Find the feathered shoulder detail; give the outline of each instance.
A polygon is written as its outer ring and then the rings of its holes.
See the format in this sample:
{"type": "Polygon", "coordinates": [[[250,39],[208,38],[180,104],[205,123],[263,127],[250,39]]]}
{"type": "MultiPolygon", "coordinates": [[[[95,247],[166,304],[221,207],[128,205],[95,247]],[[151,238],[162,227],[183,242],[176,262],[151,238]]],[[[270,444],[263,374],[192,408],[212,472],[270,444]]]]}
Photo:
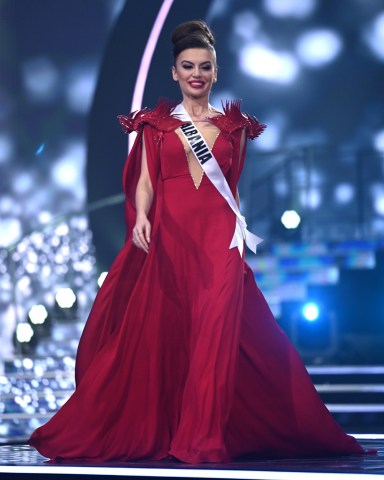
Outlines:
{"type": "Polygon", "coordinates": [[[131,113],[127,116],[123,115],[118,115],[119,122],[124,132],[128,134],[134,131],[139,132],[144,124],[148,124],[161,131],[169,131],[174,130],[183,123],[179,120],[171,115],[174,108],[175,107],[173,103],[165,99],[160,99],[155,108],[151,109],[145,108],[131,113]]]}
{"type": "Polygon", "coordinates": [[[241,100],[235,100],[230,102],[228,101],[222,105],[224,113],[211,118],[211,121],[221,130],[231,134],[237,130],[244,129],[247,137],[252,140],[256,138],[265,130],[266,126],[265,124],[261,124],[255,116],[252,116],[247,113],[242,113],[240,109],[241,100]]]}

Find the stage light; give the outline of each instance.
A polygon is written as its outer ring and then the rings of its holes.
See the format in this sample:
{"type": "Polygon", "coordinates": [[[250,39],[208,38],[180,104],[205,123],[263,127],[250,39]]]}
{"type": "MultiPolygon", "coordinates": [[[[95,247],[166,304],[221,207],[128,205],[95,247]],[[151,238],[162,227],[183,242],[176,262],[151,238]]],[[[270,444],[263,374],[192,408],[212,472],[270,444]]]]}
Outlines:
{"type": "Polygon", "coordinates": [[[26,295],[30,294],[31,290],[31,281],[29,276],[25,275],[24,275],[17,281],[16,285],[18,289],[26,295]]]}
{"type": "Polygon", "coordinates": [[[281,136],[281,128],[275,123],[268,121],[268,128],[263,134],[255,145],[258,150],[268,151],[276,149],[279,145],[281,136]]]}
{"type": "Polygon", "coordinates": [[[51,173],[53,181],[64,190],[69,191],[74,199],[79,202],[84,202],[86,194],[84,183],[84,173],[86,158],[85,146],[82,142],[74,140],[69,141],[65,150],[61,156],[52,167],[51,173]]]}
{"type": "Polygon", "coordinates": [[[60,77],[56,68],[48,58],[43,57],[30,60],[24,63],[22,70],[24,87],[32,100],[46,102],[54,99],[58,90],[60,77]]]}
{"type": "Polygon", "coordinates": [[[99,285],[100,288],[104,282],[105,279],[108,273],[109,272],[102,272],[99,277],[97,281],[98,285],[99,285]]]}
{"type": "Polygon", "coordinates": [[[277,17],[290,17],[303,18],[307,17],[312,14],[316,5],[316,0],[264,0],[263,4],[265,9],[268,13],[277,17]]]}
{"type": "Polygon", "coordinates": [[[16,218],[3,218],[1,222],[0,245],[0,247],[7,247],[11,245],[19,240],[22,234],[22,228],[20,220],[16,218]]]}
{"type": "Polygon", "coordinates": [[[32,307],[31,308],[28,313],[28,316],[32,324],[39,325],[44,323],[48,316],[48,313],[45,306],[41,304],[37,304],[32,307]]]}
{"type": "Polygon", "coordinates": [[[25,172],[15,175],[12,181],[12,188],[14,192],[18,195],[25,195],[35,187],[36,181],[32,175],[26,172],[25,172]]]}
{"type": "Polygon", "coordinates": [[[299,37],[296,48],[297,53],[301,61],[306,65],[310,67],[321,67],[335,59],[341,51],[342,47],[342,41],[339,35],[334,31],[326,29],[319,29],[306,32],[299,37]]]}
{"type": "Polygon", "coordinates": [[[366,31],[364,37],[365,41],[371,49],[375,56],[380,60],[384,60],[384,12],[381,12],[376,18],[366,31]]]}
{"type": "Polygon", "coordinates": [[[338,185],[335,188],[334,194],[336,202],[340,204],[346,204],[350,202],[353,198],[355,193],[354,188],[351,184],[347,183],[342,183],[338,185]]]}
{"type": "Polygon", "coordinates": [[[299,214],[294,210],[286,210],[281,217],[281,221],[285,228],[288,229],[296,229],[299,225],[301,221],[301,218],[299,214]]]}
{"type": "MultiPolygon", "coordinates": [[[[258,30],[260,26],[260,21],[256,15],[251,11],[247,10],[235,15],[233,23],[233,30],[236,36],[240,37],[246,41],[250,41],[254,39],[258,30]]],[[[226,96],[221,98],[227,98],[226,96]]]]}
{"type": "Polygon", "coordinates": [[[376,212],[380,215],[384,215],[384,194],[380,194],[382,195],[377,195],[374,200],[374,208],[376,212]]]}
{"type": "Polygon", "coordinates": [[[317,188],[311,188],[309,189],[303,190],[301,191],[299,196],[300,202],[303,207],[314,209],[318,208],[321,204],[322,200],[322,197],[319,189],[317,188]]]}
{"type": "Polygon", "coordinates": [[[288,52],[278,52],[256,43],[251,43],[240,50],[240,68],[248,75],[281,84],[288,84],[293,82],[296,78],[299,72],[299,66],[294,56],[288,52]]]}
{"type": "MultiPolygon", "coordinates": [[[[33,360],[29,358],[24,358],[22,361],[23,367],[28,370],[31,370],[33,368],[34,364],[33,360]]],[[[31,400],[30,396],[25,396],[24,398],[28,397],[27,398],[27,401],[30,402],[31,400]]]]}
{"type": "Polygon", "coordinates": [[[374,146],[375,149],[380,152],[384,152],[384,129],[381,130],[375,134],[373,142],[374,146]]]}
{"type": "Polygon", "coordinates": [[[50,212],[46,211],[42,211],[38,213],[38,219],[40,223],[45,224],[49,222],[52,218],[52,214],[50,212]]]}
{"type": "Polygon", "coordinates": [[[90,66],[85,64],[83,66],[75,68],[70,72],[66,90],[66,97],[69,108],[78,113],[85,114],[88,112],[93,97],[97,76],[96,72],[98,68],[94,65],[90,66]]]}
{"type": "Polygon", "coordinates": [[[315,321],[319,318],[320,312],[319,306],[316,303],[310,302],[304,305],[302,309],[302,314],[305,320],[311,322],[315,321]]]}
{"type": "Polygon", "coordinates": [[[71,288],[60,288],[56,294],[55,298],[57,303],[60,308],[64,309],[68,309],[73,307],[76,301],[76,296],[71,288]]]}
{"type": "Polygon", "coordinates": [[[16,328],[16,340],[20,343],[26,343],[30,342],[34,334],[34,332],[30,324],[28,323],[19,323],[16,328]]]}

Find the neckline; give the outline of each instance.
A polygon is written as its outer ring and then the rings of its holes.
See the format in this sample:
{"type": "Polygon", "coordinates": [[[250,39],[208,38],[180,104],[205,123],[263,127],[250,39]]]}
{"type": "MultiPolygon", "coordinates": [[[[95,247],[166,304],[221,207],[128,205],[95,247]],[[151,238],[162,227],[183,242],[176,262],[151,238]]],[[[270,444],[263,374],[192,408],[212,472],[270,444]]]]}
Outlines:
{"type": "MultiPolygon", "coordinates": [[[[183,106],[181,101],[174,107],[170,114],[172,116],[176,119],[182,121],[180,122],[184,122],[184,121],[178,118],[179,113],[177,113],[175,114],[174,112],[177,108],[181,104],[186,111],[184,104],[183,106]]],[[[216,114],[211,116],[212,117],[206,117],[208,120],[219,117],[224,115],[224,113],[218,110],[216,111],[217,110],[213,107],[212,107],[214,110],[216,114]]],[[[205,121],[205,118],[204,120],[201,121],[205,121]]],[[[193,122],[195,122],[194,120],[193,122]]]]}
{"type": "MultiPolygon", "coordinates": [[[[198,184],[196,184],[195,180],[191,172],[190,162],[188,157],[188,153],[185,148],[185,146],[181,138],[177,132],[176,131],[181,127],[177,127],[177,129],[172,130],[172,132],[177,138],[181,148],[184,153],[186,161],[188,166],[189,174],[196,189],[197,190],[199,189],[204,177],[205,176],[206,176],[204,169],[200,166],[202,170],[202,174],[200,180],[198,184]]],[[[206,142],[212,153],[214,149],[219,138],[223,132],[220,128],[217,127],[219,131],[218,132],[216,136],[212,145],[212,149],[208,144],[208,142],[206,142]]],[[[200,132],[204,139],[206,141],[202,133],[200,132]]]]}

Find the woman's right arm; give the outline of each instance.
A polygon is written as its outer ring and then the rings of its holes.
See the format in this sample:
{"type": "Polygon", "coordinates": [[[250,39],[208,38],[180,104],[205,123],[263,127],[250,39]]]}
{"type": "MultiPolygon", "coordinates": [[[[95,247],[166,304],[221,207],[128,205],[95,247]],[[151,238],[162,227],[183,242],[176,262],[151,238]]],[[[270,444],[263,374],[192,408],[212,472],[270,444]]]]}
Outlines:
{"type": "Polygon", "coordinates": [[[133,229],[132,235],[133,243],[139,248],[148,253],[151,233],[151,225],[148,219],[148,213],[152,204],[153,198],[153,189],[148,169],[146,150],[145,143],[143,134],[142,145],[141,172],[137,185],[135,198],[136,204],[136,223],[133,229]]]}

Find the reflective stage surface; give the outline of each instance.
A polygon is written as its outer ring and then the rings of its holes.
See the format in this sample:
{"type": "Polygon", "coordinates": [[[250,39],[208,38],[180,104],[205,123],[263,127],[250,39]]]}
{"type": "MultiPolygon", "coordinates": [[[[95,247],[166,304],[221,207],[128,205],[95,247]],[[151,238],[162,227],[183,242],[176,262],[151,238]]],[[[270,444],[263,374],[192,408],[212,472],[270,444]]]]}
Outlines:
{"type": "Polygon", "coordinates": [[[168,460],[154,462],[146,461],[90,464],[77,462],[59,463],[52,463],[33,449],[27,445],[6,445],[0,446],[0,480],[26,478],[30,479],[39,478],[61,478],[64,474],[71,478],[86,478],[95,477],[99,479],[106,478],[126,477],[157,478],[226,478],[311,480],[325,478],[329,480],[338,478],[349,479],[356,478],[360,480],[384,477],[384,435],[377,435],[373,438],[367,438],[362,435],[357,437],[364,448],[369,449],[376,449],[379,453],[362,456],[346,456],[326,458],[284,459],[259,459],[239,460],[232,463],[220,464],[204,464],[194,465],[168,460]]]}

